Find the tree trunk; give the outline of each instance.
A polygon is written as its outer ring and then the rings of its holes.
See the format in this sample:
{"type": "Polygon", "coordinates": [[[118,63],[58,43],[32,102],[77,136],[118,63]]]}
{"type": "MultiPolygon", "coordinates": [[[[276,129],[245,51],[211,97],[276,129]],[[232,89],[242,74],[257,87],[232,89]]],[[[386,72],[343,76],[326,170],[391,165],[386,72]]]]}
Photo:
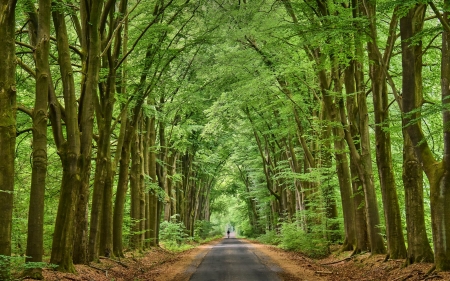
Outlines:
{"type": "Polygon", "coordinates": [[[105,185],[104,186],[102,220],[101,219],[102,225],[100,235],[100,247],[99,254],[108,257],[112,256],[113,240],[112,242],[113,232],[113,219],[112,221],[113,207],[112,201],[113,195],[113,186],[114,174],[112,170],[111,155],[110,146],[108,146],[107,156],[108,162],[107,160],[105,185]]]}
{"type": "Polygon", "coordinates": [[[157,246],[157,233],[156,228],[158,227],[157,220],[158,204],[158,200],[157,187],[158,189],[157,180],[157,175],[156,168],[157,170],[156,155],[157,157],[155,144],[156,142],[156,121],[155,117],[150,118],[149,133],[149,166],[148,174],[150,178],[151,182],[151,187],[149,191],[149,210],[150,240],[150,246],[157,246]]]}
{"type": "Polygon", "coordinates": [[[403,154],[403,173],[402,175],[405,193],[405,205],[407,232],[408,249],[407,250],[407,264],[426,262],[433,262],[434,260],[433,253],[427,236],[424,211],[423,184],[423,171],[417,158],[412,144],[406,131],[403,130],[404,143],[403,154]]]}
{"type": "Polygon", "coordinates": [[[120,161],[119,176],[115,201],[114,207],[113,222],[113,252],[115,256],[120,257],[124,257],[123,250],[123,225],[124,211],[125,199],[128,188],[129,165],[130,159],[130,147],[131,143],[130,132],[134,130],[129,121],[123,122],[121,126],[126,126],[126,130],[122,147],[120,161]]]}
{"type": "MultiPolygon", "coordinates": [[[[110,246],[112,256],[116,256],[119,252],[123,258],[122,242],[122,229],[116,231],[116,228],[119,224],[121,228],[124,220],[120,221],[120,214],[123,218],[123,204],[121,203],[124,199],[126,192],[127,186],[118,183],[114,204],[112,202],[112,194],[111,197],[111,208],[108,214],[111,220],[110,233],[109,232],[111,242],[110,246]],[[116,215],[116,206],[118,206],[119,208],[116,215]],[[118,202],[116,198],[122,196],[118,202]],[[115,206],[113,211],[113,204],[115,206]],[[120,205],[122,210],[120,211],[120,205]]],[[[127,133],[128,115],[128,108],[124,105],[122,108],[120,123],[121,123],[119,135],[115,154],[111,169],[111,190],[117,168],[119,163],[125,155],[123,151],[124,144],[127,133]]],[[[123,68],[120,77],[120,83],[117,87],[117,92],[122,94],[125,97],[127,97],[127,72],[126,70],[127,62],[126,58],[123,63],[123,68]]],[[[127,53],[128,49],[128,18],[125,18],[124,31],[122,49],[123,47],[123,53],[127,53]]],[[[122,181],[128,176],[127,174],[122,176],[122,181]]],[[[108,198],[105,191],[105,202],[108,198]]],[[[125,173],[125,169],[124,169],[120,172],[125,173]]],[[[128,143],[127,152],[130,145],[128,143]]],[[[108,211],[105,208],[104,213],[108,211]]],[[[128,172],[128,165],[126,171],[128,172]]]]}
{"type": "MultiPolygon", "coordinates": [[[[28,228],[26,258],[26,262],[42,262],[43,250],[44,205],[47,168],[47,122],[48,92],[50,80],[49,51],[51,8],[51,0],[39,0],[38,32],[35,48],[36,64],[36,93],[35,104],[33,112],[33,156],[32,175],[28,223],[28,228]]],[[[42,279],[42,268],[34,268],[27,271],[27,275],[35,278],[42,279]]]]}
{"type": "Polygon", "coordinates": [[[73,253],[74,263],[87,263],[88,221],[88,210],[91,163],[94,111],[93,98],[97,93],[99,77],[101,45],[100,28],[100,19],[102,12],[103,4],[103,0],[91,0],[84,5],[82,0],[80,9],[82,18],[83,32],[83,42],[88,42],[83,50],[87,55],[83,71],[86,75],[82,79],[82,88],[79,102],[80,106],[78,114],[78,119],[80,131],[80,163],[81,182],[76,212],[75,231],[75,241],[76,248],[73,253]]]}
{"type": "MultiPolygon", "coordinates": [[[[323,126],[321,137],[322,141],[321,152],[321,167],[326,171],[322,173],[323,181],[319,184],[322,190],[322,194],[325,205],[325,211],[327,235],[327,240],[332,243],[336,243],[340,239],[339,226],[337,222],[337,210],[334,187],[330,182],[333,174],[330,170],[332,165],[331,142],[331,136],[333,130],[329,124],[323,126]]],[[[339,150],[335,148],[343,143],[343,139],[333,138],[335,139],[334,144],[336,161],[338,158],[341,163],[336,163],[337,167],[341,165],[347,165],[347,168],[343,167],[338,167],[340,168],[348,170],[348,165],[345,154],[342,152],[345,150],[339,150]]],[[[344,181],[348,181],[346,186],[343,186],[343,189],[350,188],[349,182],[349,178],[345,179],[345,176],[349,174],[342,171],[338,173],[338,177],[344,177],[342,183],[345,184],[344,181]]],[[[328,120],[324,109],[322,113],[324,120],[328,120]]],[[[334,129],[334,134],[338,134],[340,133],[334,129]]],[[[344,197],[349,195],[344,192],[344,197]]]]}
{"type": "MultiPolygon", "coordinates": [[[[388,104],[389,104],[387,92],[386,77],[383,63],[380,62],[378,46],[376,45],[377,37],[376,23],[375,4],[370,4],[368,10],[368,15],[370,18],[370,26],[372,41],[368,41],[368,54],[370,61],[370,75],[372,86],[372,90],[375,120],[375,133],[376,155],[377,164],[383,203],[386,228],[386,233],[388,249],[388,256],[393,259],[406,258],[406,249],[403,235],[401,217],[392,164],[390,132],[386,129],[389,128],[389,117],[388,104]]],[[[395,36],[395,32],[398,20],[394,11],[391,22],[387,46],[383,60],[389,60],[390,55],[392,36],[395,36]]]]}
{"type": "MultiPolygon", "coordinates": [[[[448,28],[444,28],[442,35],[441,66],[441,90],[443,129],[444,153],[442,162],[443,174],[439,181],[434,181],[430,180],[430,193],[431,209],[435,262],[437,270],[450,270],[450,179],[450,125],[450,112],[449,108],[450,102],[450,30],[449,26],[450,22],[449,18],[450,14],[450,0],[444,0],[444,11],[443,20],[448,28]]],[[[417,145],[415,138],[412,142],[417,145]]]]}
{"type": "MultiPolygon", "coordinates": [[[[358,191],[358,187],[362,187],[361,182],[358,178],[358,174],[354,157],[350,156],[350,166],[349,166],[346,154],[342,153],[341,158],[345,157],[345,161],[347,162],[346,169],[344,170],[346,182],[350,186],[346,196],[350,196],[347,201],[341,200],[345,212],[345,208],[346,202],[350,202],[352,210],[349,210],[347,216],[351,217],[351,221],[347,222],[344,218],[344,226],[352,228],[352,236],[346,238],[342,250],[352,250],[356,253],[367,250],[367,240],[364,239],[363,233],[367,233],[365,220],[357,222],[357,220],[365,217],[365,213],[363,208],[360,208],[361,201],[364,201],[364,197],[361,192],[358,191]],[[354,227],[358,224],[359,227],[354,227]]],[[[351,60],[349,64],[345,69],[344,81],[346,93],[347,95],[346,106],[350,133],[357,149],[360,150],[359,142],[360,143],[359,135],[360,137],[359,116],[359,103],[356,79],[356,71],[357,61],[351,60]]],[[[338,151],[344,151],[343,136],[340,137],[342,138],[340,147],[334,147],[338,151]]],[[[341,162],[337,156],[336,158],[336,162],[341,162]]],[[[341,198],[342,196],[342,188],[341,190],[341,198]]]]}
{"type": "MultiPolygon", "coordinates": [[[[140,164],[140,141],[139,132],[137,128],[134,130],[131,145],[131,159],[130,180],[131,202],[131,227],[130,231],[131,236],[130,243],[130,249],[135,250],[141,250],[140,219],[141,221],[140,210],[140,171],[141,173],[140,164]]],[[[139,124],[136,125],[139,127],[139,124]]]]}
{"type": "MultiPolygon", "coordinates": [[[[423,188],[423,171],[415,152],[410,138],[405,128],[408,127],[404,119],[402,123],[404,129],[402,130],[403,136],[403,171],[402,175],[405,194],[405,205],[407,232],[408,249],[407,250],[407,264],[423,262],[434,262],[434,257],[427,235],[425,222],[423,188]]],[[[417,95],[422,96],[422,41],[419,40],[414,46],[416,81],[417,79],[416,88],[417,95]]],[[[422,10],[414,15],[413,33],[421,32],[423,28],[425,6],[417,6],[422,10]]]]}
{"type": "MultiPolygon", "coordinates": [[[[367,106],[361,110],[361,101],[359,104],[359,114],[360,118],[359,123],[360,140],[361,148],[360,152],[356,149],[347,121],[345,110],[344,103],[341,97],[337,97],[335,104],[327,92],[328,79],[323,69],[319,74],[322,95],[325,107],[328,111],[330,115],[330,120],[336,122],[341,121],[343,127],[336,127],[335,130],[341,130],[339,135],[344,137],[350,150],[351,156],[354,160],[353,164],[356,166],[359,178],[362,184],[365,196],[366,219],[368,234],[371,250],[373,254],[381,253],[385,253],[384,242],[378,227],[380,223],[378,211],[378,206],[374,186],[370,148],[370,142],[368,128],[368,117],[367,106]]],[[[334,89],[336,93],[340,94],[342,90],[340,84],[338,76],[338,70],[333,57],[331,59],[334,65],[331,74],[335,84],[334,89]]],[[[316,51],[320,58],[320,52],[316,51]]]]}
{"type": "MultiPolygon", "coordinates": [[[[63,170],[63,175],[61,183],[61,188],[52,246],[52,250],[50,262],[58,265],[58,270],[65,272],[75,272],[72,259],[73,245],[73,231],[75,215],[75,208],[77,200],[81,178],[79,165],[80,149],[80,136],[77,117],[77,106],[74,81],[72,73],[71,63],[67,31],[63,14],[58,11],[53,11],[52,14],[56,32],[58,55],[58,59],[62,80],[66,119],[66,129],[67,141],[63,142],[58,145],[58,153],[61,159],[63,170]]],[[[57,131],[54,131],[55,139],[58,139],[57,131]]],[[[59,120],[51,120],[56,124],[59,120]]],[[[56,113],[53,117],[58,117],[56,113]]]]}
{"type": "MultiPolygon", "coordinates": [[[[420,113],[416,110],[422,104],[422,93],[419,91],[421,87],[416,85],[420,82],[420,76],[417,72],[420,68],[416,67],[416,61],[417,55],[413,46],[410,45],[410,40],[414,35],[416,9],[422,9],[421,5],[417,5],[408,11],[408,14],[400,19],[400,27],[402,42],[402,54],[403,82],[402,86],[403,94],[402,104],[404,113],[405,121],[408,125],[406,129],[413,145],[416,153],[429,181],[430,187],[430,199],[434,249],[434,257],[437,270],[450,270],[450,224],[446,222],[450,219],[450,207],[448,203],[450,200],[450,193],[447,187],[450,183],[449,181],[450,167],[448,166],[450,162],[449,150],[450,144],[449,133],[449,129],[444,129],[444,156],[442,162],[437,162],[433,155],[419,124],[420,113]]],[[[441,89],[443,108],[443,123],[446,124],[450,121],[450,112],[444,107],[449,101],[450,91],[449,87],[450,65],[450,29],[444,28],[442,39],[441,76],[441,89]]],[[[443,22],[448,26],[448,12],[444,12],[443,22]]],[[[447,11],[450,5],[450,1],[444,0],[444,11],[447,11]]]]}
{"type": "MultiPolygon", "coordinates": [[[[144,248],[151,248],[151,238],[150,233],[151,229],[150,218],[150,191],[151,187],[148,183],[148,181],[146,181],[144,186],[146,190],[145,195],[145,220],[144,231],[145,229],[144,238],[144,248]]],[[[151,118],[147,116],[145,119],[145,132],[143,142],[143,157],[144,165],[143,163],[144,174],[149,178],[149,173],[150,151],[150,136],[151,118]]]]}
{"type": "MultiPolygon", "coordinates": [[[[0,256],[11,256],[11,236],[12,222],[13,202],[14,180],[15,171],[14,168],[16,132],[16,90],[15,71],[16,67],[15,52],[15,16],[16,0],[2,0],[0,3],[0,38],[2,38],[0,57],[0,126],[0,160],[0,189],[0,226],[0,256]]],[[[9,261],[1,257],[0,268],[0,279],[9,280],[9,261]]]]}

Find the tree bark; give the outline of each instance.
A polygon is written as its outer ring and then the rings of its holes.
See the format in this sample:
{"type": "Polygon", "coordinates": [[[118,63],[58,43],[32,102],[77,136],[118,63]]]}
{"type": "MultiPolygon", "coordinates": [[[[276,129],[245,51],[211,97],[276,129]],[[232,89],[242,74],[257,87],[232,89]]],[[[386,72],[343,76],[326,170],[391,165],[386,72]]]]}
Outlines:
{"type": "Polygon", "coordinates": [[[121,119],[123,121],[121,126],[126,126],[124,140],[121,152],[118,183],[114,207],[113,222],[113,252],[115,256],[120,257],[124,257],[123,250],[123,225],[124,211],[125,199],[128,188],[129,165],[130,161],[130,150],[131,140],[129,136],[130,132],[134,130],[131,126],[130,122],[125,118],[121,119]]]}
{"type": "MultiPolygon", "coordinates": [[[[63,173],[60,196],[53,238],[51,258],[51,263],[59,265],[57,270],[67,272],[75,272],[72,259],[73,243],[73,224],[75,216],[75,208],[81,179],[79,166],[80,148],[80,134],[78,126],[77,113],[77,106],[72,68],[68,40],[67,29],[65,23],[64,15],[57,11],[53,11],[52,16],[56,32],[58,55],[58,59],[62,79],[66,121],[66,129],[67,141],[62,141],[58,147],[58,153],[61,159],[63,169],[63,173]]],[[[52,119],[52,124],[57,124],[58,120],[52,119]]],[[[58,114],[51,114],[53,118],[58,117],[58,114]]],[[[56,100],[53,96],[51,100],[56,100]]],[[[58,132],[54,130],[54,135],[58,132]]],[[[56,140],[59,136],[55,135],[56,140]]]]}
{"type": "MultiPolygon", "coordinates": [[[[344,172],[346,176],[341,178],[346,178],[346,184],[350,185],[350,193],[346,193],[346,197],[349,196],[347,200],[342,199],[342,203],[344,211],[345,212],[345,208],[346,202],[350,202],[351,209],[347,211],[351,214],[347,214],[351,219],[345,220],[345,213],[344,214],[344,226],[352,228],[346,231],[349,232],[353,235],[346,237],[343,245],[342,250],[352,250],[356,253],[367,250],[367,239],[365,233],[367,233],[365,219],[361,220],[365,215],[364,209],[359,206],[364,201],[364,197],[362,193],[358,191],[359,186],[362,188],[361,182],[358,178],[357,180],[358,174],[354,157],[350,156],[350,166],[348,163],[347,156],[343,153],[341,153],[347,163],[346,168],[342,173],[344,172]]],[[[357,62],[352,59],[344,71],[344,81],[347,97],[346,102],[346,106],[350,133],[355,143],[356,148],[360,150],[359,142],[360,144],[359,110],[358,87],[356,81],[356,70],[357,62]]],[[[340,147],[334,147],[338,151],[344,151],[345,146],[341,143],[340,147]]],[[[336,158],[337,163],[343,161],[336,157],[336,158]]],[[[339,142],[343,142],[343,136],[341,136],[342,140],[339,142]]],[[[343,192],[341,188],[341,198],[343,192]]]]}
{"type": "MultiPolygon", "coordinates": [[[[39,4],[38,29],[35,47],[36,71],[36,84],[35,105],[33,111],[33,158],[31,188],[28,221],[28,228],[26,258],[26,262],[42,262],[43,250],[43,236],[44,214],[45,191],[47,170],[47,121],[48,93],[50,81],[50,71],[49,63],[51,4],[51,0],[40,0],[39,4]]],[[[34,268],[27,271],[27,275],[36,278],[42,279],[42,268],[34,268]]]]}
{"type": "Polygon", "coordinates": [[[407,256],[407,264],[410,264],[424,262],[433,262],[434,260],[433,252],[428,239],[426,230],[424,210],[423,171],[415,154],[414,148],[407,132],[403,130],[404,143],[403,154],[403,172],[402,176],[404,185],[405,195],[405,207],[407,231],[407,239],[408,243],[407,256]]]}
{"type": "Polygon", "coordinates": [[[149,191],[149,211],[150,239],[150,246],[157,246],[157,241],[156,237],[157,233],[156,229],[157,225],[158,200],[157,187],[158,189],[157,180],[157,176],[156,167],[157,163],[156,162],[157,154],[155,145],[156,143],[156,121],[155,117],[150,118],[149,132],[149,157],[148,174],[150,178],[151,182],[151,187],[149,191]]]}
{"type": "MultiPolygon", "coordinates": [[[[141,233],[140,224],[141,220],[140,197],[140,193],[141,189],[140,184],[141,161],[140,154],[140,143],[139,130],[134,130],[132,138],[131,147],[131,160],[130,181],[131,203],[131,230],[130,249],[135,250],[142,250],[141,239],[141,233]]],[[[137,125],[138,128],[140,121],[137,125]]]]}
{"type": "Polygon", "coordinates": [[[386,227],[386,233],[388,248],[388,254],[391,259],[406,258],[406,249],[403,235],[401,218],[392,163],[390,132],[386,129],[389,128],[389,115],[388,106],[389,102],[387,93],[386,76],[383,64],[387,65],[392,51],[396,28],[398,20],[394,10],[391,21],[389,35],[387,41],[384,57],[380,59],[378,47],[376,43],[378,39],[376,25],[375,3],[366,5],[367,9],[367,14],[370,19],[370,29],[372,40],[368,42],[368,56],[372,63],[370,65],[370,78],[371,78],[375,120],[376,125],[375,129],[376,157],[382,197],[386,227]]]}
{"type": "MultiPolygon", "coordinates": [[[[423,171],[415,152],[413,145],[406,129],[408,124],[402,119],[403,131],[403,171],[402,175],[405,194],[405,205],[407,232],[408,249],[407,250],[407,264],[423,262],[434,262],[434,257],[427,235],[425,222],[423,188],[423,171]]],[[[416,96],[422,97],[422,41],[418,41],[414,46],[416,82],[416,96]]],[[[423,28],[425,7],[423,4],[415,7],[413,22],[413,33],[415,34],[422,31],[423,28]]]]}
{"type": "Polygon", "coordinates": [[[80,104],[78,115],[78,119],[80,132],[80,162],[81,182],[76,211],[75,232],[75,243],[76,247],[73,253],[74,263],[87,263],[88,235],[88,214],[89,192],[91,164],[94,112],[93,98],[97,93],[99,77],[101,48],[100,21],[103,5],[103,0],[92,0],[90,1],[82,1],[80,9],[81,13],[82,21],[83,42],[87,42],[86,46],[82,44],[83,53],[87,54],[84,66],[81,89],[80,104]]]}
{"type": "MultiPolygon", "coordinates": [[[[449,182],[450,167],[448,166],[450,162],[449,150],[450,144],[450,135],[448,129],[444,128],[444,156],[441,162],[436,161],[426,140],[419,123],[420,114],[417,110],[422,103],[422,96],[418,89],[417,83],[420,82],[417,71],[416,64],[416,56],[414,48],[410,43],[410,38],[414,37],[414,21],[415,11],[418,5],[409,10],[407,15],[400,19],[400,27],[402,42],[402,69],[403,67],[402,86],[403,94],[402,103],[405,121],[408,125],[406,129],[413,145],[420,162],[429,181],[430,187],[430,200],[435,264],[437,270],[450,270],[450,224],[446,222],[450,219],[450,207],[448,203],[450,200],[450,193],[448,188],[449,182]]],[[[441,76],[441,91],[443,107],[442,115],[444,124],[447,124],[450,120],[450,112],[444,107],[449,101],[450,91],[449,87],[450,65],[450,30],[444,28],[442,39],[441,76]]],[[[444,15],[443,24],[448,25],[448,9],[450,6],[450,1],[444,0],[444,15]]]]}
{"type": "MultiPolygon", "coordinates": [[[[0,192],[0,232],[0,255],[7,256],[11,256],[11,238],[14,184],[14,178],[15,172],[14,168],[16,133],[16,90],[15,71],[16,67],[15,52],[15,16],[16,0],[0,0],[0,38],[2,38],[0,57],[0,126],[0,160],[0,192]]],[[[0,278],[5,280],[9,279],[9,261],[5,260],[1,257],[0,278]]]]}

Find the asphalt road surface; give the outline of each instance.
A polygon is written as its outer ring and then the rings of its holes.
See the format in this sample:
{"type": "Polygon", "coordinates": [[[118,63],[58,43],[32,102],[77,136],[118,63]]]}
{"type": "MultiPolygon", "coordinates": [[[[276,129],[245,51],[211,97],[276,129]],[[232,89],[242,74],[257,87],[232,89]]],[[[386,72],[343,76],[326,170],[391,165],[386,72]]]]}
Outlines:
{"type": "Polygon", "coordinates": [[[235,238],[231,235],[232,238],[224,238],[220,243],[213,246],[203,258],[200,264],[189,280],[192,281],[282,281],[275,273],[282,270],[269,262],[270,258],[257,251],[257,249],[250,244],[235,238]]]}

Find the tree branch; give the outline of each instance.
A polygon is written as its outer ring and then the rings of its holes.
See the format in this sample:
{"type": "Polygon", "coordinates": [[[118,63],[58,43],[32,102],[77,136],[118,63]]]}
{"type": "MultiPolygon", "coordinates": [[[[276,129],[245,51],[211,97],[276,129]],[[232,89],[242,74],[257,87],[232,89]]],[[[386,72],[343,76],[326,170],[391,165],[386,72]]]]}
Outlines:
{"type": "Polygon", "coordinates": [[[433,2],[434,1],[429,1],[428,3],[434,12],[441,23],[446,32],[450,32],[450,27],[446,20],[443,18],[440,12],[437,8],[433,2]]]}
{"type": "Polygon", "coordinates": [[[138,43],[143,37],[151,26],[153,26],[157,21],[160,15],[164,12],[166,8],[172,4],[173,0],[170,0],[163,8],[158,11],[158,13],[153,19],[144,29],[135,41],[130,49],[122,58],[117,64],[114,69],[118,69],[131,52],[133,52],[138,43]]]}
{"type": "Polygon", "coordinates": [[[26,64],[19,58],[17,58],[16,61],[19,66],[28,73],[34,78],[36,78],[36,74],[34,70],[26,64]]]}
{"type": "Polygon", "coordinates": [[[33,110],[28,108],[23,105],[18,105],[17,108],[17,110],[22,112],[28,115],[28,116],[32,118],[33,116],[33,110]]]}

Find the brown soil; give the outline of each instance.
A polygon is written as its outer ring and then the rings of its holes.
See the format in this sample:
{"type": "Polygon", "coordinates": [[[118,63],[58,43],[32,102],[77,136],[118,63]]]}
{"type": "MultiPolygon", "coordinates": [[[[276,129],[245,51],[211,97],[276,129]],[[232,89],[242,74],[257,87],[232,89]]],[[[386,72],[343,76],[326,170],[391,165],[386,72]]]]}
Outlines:
{"type": "Polygon", "coordinates": [[[407,267],[404,266],[406,260],[391,260],[385,261],[385,255],[371,255],[367,253],[350,257],[351,252],[347,252],[337,253],[338,248],[336,248],[336,253],[330,255],[326,258],[318,260],[308,258],[299,253],[286,251],[280,249],[274,246],[262,245],[256,246],[284,270],[284,274],[281,275],[284,281],[320,281],[324,280],[329,281],[345,281],[349,280],[362,281],[405,281],[428,280],[443,280],[450,281],[450,272],[438,272],[432,271],[433,264],[427,263],[414,264],[407,267]]]}
{"type": "MultiPolygon", "coordinates": [[[[284,271],[278,273],[284,281],[341,281],[346,280],[369,281],[405,281],[428,280],[450,280],[450,272],[433,272],[426,274],[432,268],[432,264],[415,264],[404,268],[404,260],[394,260],[384,261],[385,256],[379,255],[362,254],[350,258],[350,252],[345,252],[338,254],[333,254],[324,259],[316,260],[308,258],[299,253],[285,251],[273,246],[264,245],[251,241],[247,241],[253,243],[255,253],[259,256],[265,255],[271,257],[262,259],[265,263],[270,263],[270,267],[278,267],[284,271]]],[[[160,248],[154,249],[140,256],[132,256],[131,254],[122,260],[101,259],[101,263],[94,263],[89,266],[76,264],[77,274],[65,274],[49,270],[44,270],[44,279],[50,281],[63,280],[86,281],[126,281],[130,280],[177,281],[187,281],[204,256],[213,245],[219,241],[217,240],[181,253],[172,253],[160,248]]],[[[32,279],[22,279],[30,281],[32,279]]]]}
{"type": "MultiPolygon", "coordinates": [[[[195,264],[196,257],[202,257],[202,253],[206,253],[208,249],[221,240],[217,240],[180,253],[175,253],[159,248],[155,248],[139,256],[131,253],[126,253],[126,258],[122,259],[111,259],[101,258],[100,263],[93,263],[89,266],[85,265],[74,265],[78,274],[63,273],[45,269],[43,273],[45,281],[62,281],[66,280],[81,281],[164,281],[187,281],[193,272],[186,272],[186,269],[195,264]]],[[[21,280],[32,281],[32,279],[25,278],[21,280]]],[[[202,261],[197,258],[198,262],[202,261]]]]}

